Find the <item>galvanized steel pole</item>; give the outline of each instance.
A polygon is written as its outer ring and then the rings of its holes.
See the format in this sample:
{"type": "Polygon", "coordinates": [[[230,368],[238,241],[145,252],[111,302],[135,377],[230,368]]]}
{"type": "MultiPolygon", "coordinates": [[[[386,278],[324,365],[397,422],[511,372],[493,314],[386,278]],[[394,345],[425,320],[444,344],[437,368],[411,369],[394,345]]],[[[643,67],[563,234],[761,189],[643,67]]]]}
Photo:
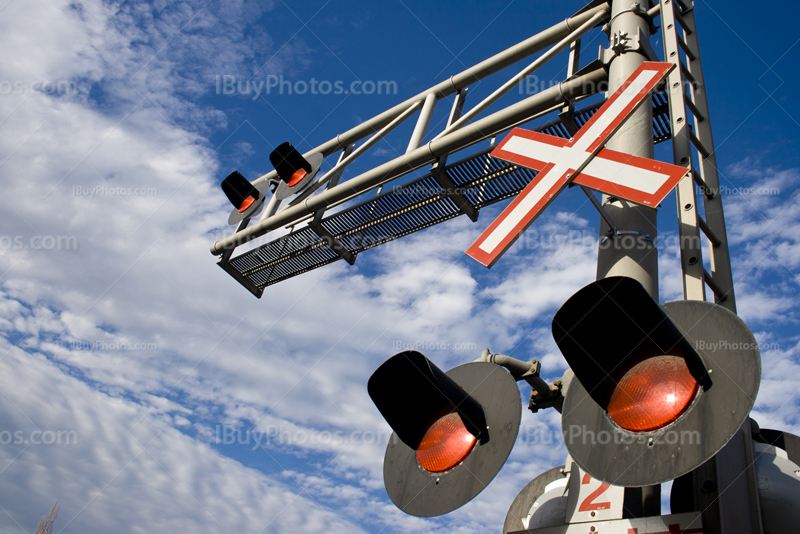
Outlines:
{"type": "MultiPolygon", "coordinates": [[[[601,239],[598,253],[597,280],[613,276],[626,276],[638,280],[653,298],[658,300],[658,264],[657,251],[654,241],[657,235],[656,209],[605,196],[603,200],[604,207],[616,225],[616,235],[608,236],[610,228],[605,220],[601,220],[601,239]]],[[[648,98],[625,123],[619,132],[606,145],[609,149],[651,159],[654,153],[651,100],[648,98]]],[[[631,0],[613,0],[609,36],[613,43],[624,43],[626,37],[641,35],[643,39],[650,39],[650,29],[648,21],[632,8],[631,0]]],[[[613,94],[647,58],[637,51],[629,50],[623,45],[618,47],[609,67],[609,94],[613,94]]],[[[625,504],[635,515],[646,516],[660,515],[660,485],[641,488],[626,488],[625,504]]]]}
{"type": "MultiPolygon", "coordinates": [[[[656,210],[617,199],[604,196],[603,203],[606,210],[615,222],[619,233],[606,239],[609,228],[605,221],[601,221],[601,241],[598,254],[597,280],[612,276],[625,276],[633,278],[641,283],[654,299],[658,300],[658,273],[657,252],[654,242],[657,235],[656,210]]],[[[626,122],[619,132],[608,142],[607,148],[641,157],[652,158],[654,154],[652,119],[652,106],[649,98],[626,122]]],[[[616,42],[624,41],[624,37],[635,37],[638,30],[644,39],[650,39],[650,30],[648,21],[631,8],[631,0],[614,0],[612,4],[611,21],[609,36],[612,40],[617,36],[616,42]]],[[[647,58],[633,50],[627,50],[623,46],[618,48],[618,54],[612,59],[609,69],[609,94],[613,94],[647,58]]]]}

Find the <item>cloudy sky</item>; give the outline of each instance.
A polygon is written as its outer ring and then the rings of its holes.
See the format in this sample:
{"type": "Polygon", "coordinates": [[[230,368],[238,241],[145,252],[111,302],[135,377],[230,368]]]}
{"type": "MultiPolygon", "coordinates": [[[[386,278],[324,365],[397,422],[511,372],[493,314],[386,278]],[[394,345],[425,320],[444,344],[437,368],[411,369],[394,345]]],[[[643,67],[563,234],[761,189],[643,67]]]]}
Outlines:
{"type": "MultiPolygon", "coordinates": [[[[599,219],[579,192],[567,191],[529,231],[524,246],[515,247],[489,272],[462,253],[502,206],[486,209],[477,225],[461,218],[360,255],[354,268],[340,262],[270,287],[258,301],[215,265],[208,246],[227,233],[228,204],[218,185],[234,169],[252,179],[270,170],[268,153],[287,139],[304,151],[479,61],[567,17],[582,7],[581,1],[432,3],[412,0],[379,3],[360,0],[185,0],[179,1],[3,0],[0,14],[0,531],[29,533],[57,498],[61,505],[55,532],[432,532],[498,531],[512,498],[533,476],[564,461],[558,413],[523,414],[521,438],[497,480],[472,503],[445,517],[423,521],[397,512],[383,489],[382,460],[389,429],[366,394],[367,377],[387,358],[403,348],[418,347],[444,369],[475,359],[483,348],[543,363],[547,379],[558,378],[566,367],[550,336],[551,315],[574,291],[594,279],[599,219]],[[313,79],[348,88],[354,82],[393,82],[391,94],[289,94],[289,88],[313,79]]],[[[798,300],[800,264],[800,112],[796,93],[800,47],[790,19],[741,1],[697,0],[697,10],[740,312],[762,345],[764,374],[754,416],[762,426],[799,432],[800,352],[798,300]]],[[[659,211],[661,301],[681,298],[676,249],[668,245],[676,230],[673,195],[659,211]]],[[[346,178],[404,152],[408,131],[401,129],[352,166],[346,178]]],[[[540,89],[564,77],[564,59],[530,82],[540,89]]],[[[584,63],[592,59],[604,36],[597,31],[584,38],[584,63]]],[[[504,81],[493,78],[473,87],[476,100],[504,81]]]]}

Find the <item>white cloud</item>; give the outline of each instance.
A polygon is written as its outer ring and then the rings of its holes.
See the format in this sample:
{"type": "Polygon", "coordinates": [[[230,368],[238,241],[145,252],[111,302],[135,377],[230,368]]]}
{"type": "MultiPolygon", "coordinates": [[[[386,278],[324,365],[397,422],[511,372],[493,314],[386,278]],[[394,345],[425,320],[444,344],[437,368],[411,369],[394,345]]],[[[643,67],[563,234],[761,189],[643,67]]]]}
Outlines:
{"type": "MultiPolygon", "coordinates": [[[[424,520],[403,515],[386,500],[382,480],[383,441],[390,430],[367,396],[365,385],[372,371],[394,352],[413,346],[445,369],[476,358],[484,347],[525,359],[541,359],[547,379],[559,378],[566,365],[550,335],[550,316],[574,291],[594,279],[597,246],[593,224],[562,211],[541,218],[506,256],[520,267],[488,272],[464,260],[463,252],[480,229],[462,218],[361,254],[355,267],[337,263],[271,287],[258,302],[218,268],[207,250],[227,217],[208,133],[227,124],[225,114],[202,103],[219,73],[246,76],[280,72],[287,60],[305,61],[307,48],[297,41],[266,63],[276,48],[270,37],[252,25],[271,8],[270,2],[112,4],[96,1],[76,2],[9,2],[0,21],[2,78],[30,83],[47,80],[72,82],[77,91],[67,94],[32,91],[0,97],[2,175],[0,255],[0,413],[5,431],[75,431],[79,443],[65,447],[0,445],[0,501],[7,512],[0,523],[8,531],[30,530],[57,497],[63,500],[59,524],[81,532],[131,530],[261,531],[267,525],[278,530],[476,532],[498,527],[512,498],[536,474],[565,460],[558,413],[524,414],[520,441],[494,484],[470,504],[447,518],[424,520]],[[261,442],[231,445],[216,443],[222,429],[233,429],[261,442]]],[[[751,199],[730,202],[741,264],[763,276],[776,274],[757,258],[763,250],[793,269],[800,257],[792,237],[797,215],[789,200],[777,205],[751,199]],[[770,241],[749,248],[754,236],[769,236],[770,241]]],[[[786,288],[773,289],[754,276],[740,293],[741,308],[759,320],[792,320],[794,280],[781,279],[786,288]]],[[[791,394],[794,349],[768,352],[770,391],[791,394]]],[[[765,394],[758,413],[777,413],[782,424],[796,424],[778,397],[765,394]]],[[[777,170],[764,185],[793,188],[796,174],[777,170]]],[[[253,146],[238,140],[225,149],[241,160],[253,153],[253,146]]],[[[680,287],[662,270],[662,296],[679,297],[680,287]]],[[[661,254],[675,265],[675,249],[661,254]]]]}
{"type": "Polygon", "coordinates": [[[339,532],[358,532],[359,528],[316,502],[308,493],[298,495],[294,489],[223,456],[171,427],[168,419],[145,415],[145,407],[126,398],[107,396],[61,370],[38,353],[24,352],[3,342],[0,381],[2,420],[0,463],[4,482],[0,487],[4,529],[10,532],[30,532],[51,501],[60,500],[59,527],[76,532],[125,531],[131,529],[156,530],[188,528],[197,532],[241,531],[258,532],[269,524],[275,529],[313,532],[325,527],[339,532]]]}

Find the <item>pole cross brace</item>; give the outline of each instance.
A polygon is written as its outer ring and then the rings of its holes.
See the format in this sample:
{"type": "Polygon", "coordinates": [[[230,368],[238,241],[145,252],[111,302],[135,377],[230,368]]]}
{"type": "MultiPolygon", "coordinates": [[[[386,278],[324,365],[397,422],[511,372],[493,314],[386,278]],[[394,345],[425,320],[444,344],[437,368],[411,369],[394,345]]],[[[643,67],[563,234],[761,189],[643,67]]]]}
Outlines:
{"type": "MultiPolygon", "coordinates": [[[[593,205],[609,227],[608,233],[606,239],[617,234],[618,230],[616,224],[610,215],[595,197],[593,192],[588,189],[588,188],[581,186],[581,188],[587,196],[593,205]]],[[[570,182],[570,186],[574,185],[570,182]]]]}
{"type": "Polygon", "coordinates": [[[313,221],[311,221],[308,226],[335,252],[351,266],[355,263],[356,256],[345,247],[329,232],[320,224],[313,221]]]}
{"type": "Polygon", "coordinates": [[[635,231],[615,230],[601,240],[601,245],[603,245],[611,239],[628,236],[641,237],[649,241],[655,246],[657,245],[650,235],[646,233],[635,231]]]}
{"type": "Polygon", "coordinates": [[[606,66],[610,64],[612,60],[624,53],[631,52],[636,52],[645,57],[647,61],[659,61],[658,58],[650,45],[648,36],[643,36],[640,28],[637,28],[636,36],[629,36],[626,32],[616,33],[612,35],[610,48],[606,49],[601,46],[599,49],[599,60],[606,66]]]}
{"type": "Polygon", "coordinates": [[[468,216],[472,222],[477,222],[478,218],[478,210],[472,205],[464,194],[460,191],[458,187],[449,176],[446,171],[438,166],[431,169],[431,174],[438,184],[444,189],[445,195],[449,197],[454,201],[458,208],[468,216]]]}

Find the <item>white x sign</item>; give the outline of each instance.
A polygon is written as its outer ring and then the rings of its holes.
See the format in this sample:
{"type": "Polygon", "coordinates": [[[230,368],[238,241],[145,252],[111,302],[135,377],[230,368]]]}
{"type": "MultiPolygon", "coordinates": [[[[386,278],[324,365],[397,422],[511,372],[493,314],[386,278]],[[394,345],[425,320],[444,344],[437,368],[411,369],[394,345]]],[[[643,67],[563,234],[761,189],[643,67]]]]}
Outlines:
{"type": "Polygon", "coordinates": [[[519,236],[566,186],[571,182],[614,196],[652,207],[657,206],[687,172],[686,168],[626,154],[603,148],[605,144],[634,110],[638,108],[674,66],[668,63],[648,62],[642,64],[618,90],[602,106],[571,140],[516,128],[506,138],[493,152],[492,156],[540,171],[537,175],[489,227],[469,248],[465,253],[490,268],[519,236]]]}

